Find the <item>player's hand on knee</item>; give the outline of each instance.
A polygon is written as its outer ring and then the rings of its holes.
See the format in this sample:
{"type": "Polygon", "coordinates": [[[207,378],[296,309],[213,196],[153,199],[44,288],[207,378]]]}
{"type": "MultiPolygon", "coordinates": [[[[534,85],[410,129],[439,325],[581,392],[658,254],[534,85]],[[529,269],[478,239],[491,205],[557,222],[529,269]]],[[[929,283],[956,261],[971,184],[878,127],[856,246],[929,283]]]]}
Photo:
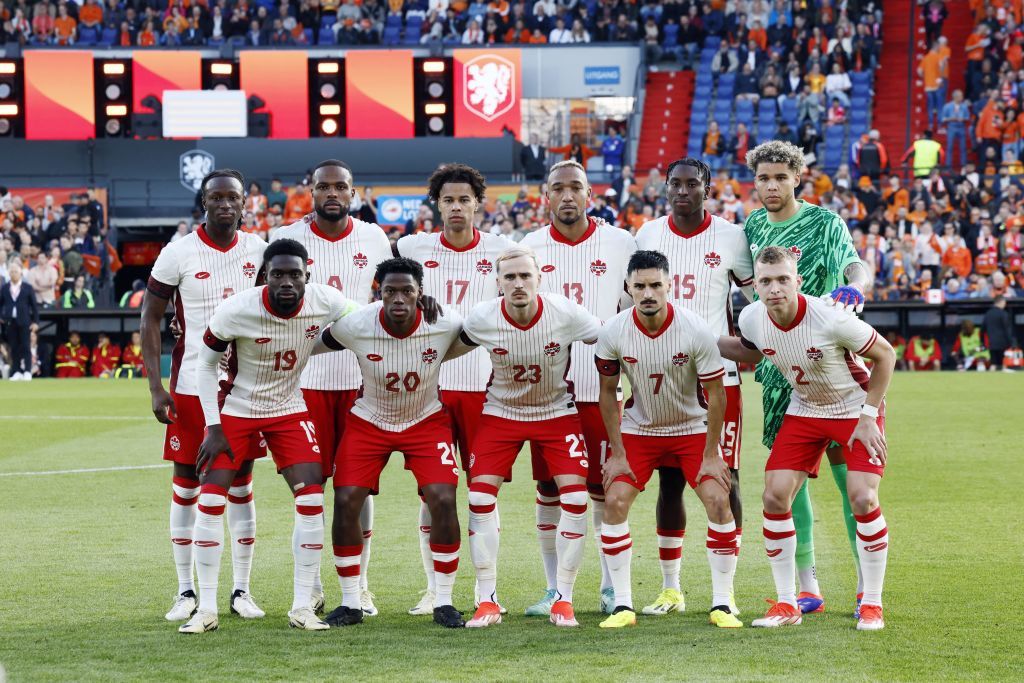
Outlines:
{"type": "Polygon", "coordinates": [[[153,391],[151,396],[152,400],[152,410],[155,417],[160,423],[167,424],[174,424],[175,408],[173,399],[169,393],[161,387],[157,390],[153,391]]]}
{"type": "Polygon", "coordinates": [[[221,453],[225,453],[233,463],[235,456],[225,435],[220,425],[212,425],[207,428],[207,433],[201,445],[197,456],[196,467],[197,474],[205,473],[216,457],[221,453]]]}
{"type": "Polygon", "coordinates": [[[717,453],[711,455],[706,454],[702,459],[702,463],[696,478],[698,485],[705,479],[710,479],[718,483],[727,492],[731,491],[732,483],[732,475],[724,461],[717,453]]]}
{"type": "Polygon", "coordinates": [[[603,480],[603,485],[606,491],[610,488],[612,484],[618,477],[624,476],[636,482],[636,476],[629,466],[624,449],[620,455],[613,455],[607,459],[602,468],[603,480]]]}
{"type": "Polygon", "coordinates": [[[828,295],[821,297],[826,301],[837,308],[852,313],[861,313],[863,310],[865,298],[863,294],[858,288],[851,285],[845,285],[835,289],[828,295]]]}
{"type": "Polygon", "coordinates": [[[860,419],[851,437],[847,443],[847,447],[851,449],[856,441],[861,441],[872,461],[877,460],[881,466],[885,465],[887,457],[887,446],[885,437],[875,421],[870,418],[860,419]]]}

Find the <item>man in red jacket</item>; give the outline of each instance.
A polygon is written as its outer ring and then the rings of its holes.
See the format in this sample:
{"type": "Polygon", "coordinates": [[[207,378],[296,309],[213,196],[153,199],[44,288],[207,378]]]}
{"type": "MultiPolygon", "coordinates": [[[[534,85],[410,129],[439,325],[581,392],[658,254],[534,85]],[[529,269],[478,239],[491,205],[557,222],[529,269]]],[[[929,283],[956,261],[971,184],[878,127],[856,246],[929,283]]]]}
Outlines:
{"type": "Polygon", "coordinates": [[[105,333],[100,333],[98,337],[98,341],[97,345],[93,350],[91,358],[91,375],[94,377],[105,378],[109,378],[113,376],[115,370],[120,362],[121,350],[118,345],[111,343],[109,336],[105,333]]]}
{"type": "Polygon", "coordinates": [[[78,332],[70,332],[69,341],[59,347],[56,352],[56,378],[76,378],[85,377],[86,367],[90,357],[90,349],[81,343],[81,338],[78,332]]]}

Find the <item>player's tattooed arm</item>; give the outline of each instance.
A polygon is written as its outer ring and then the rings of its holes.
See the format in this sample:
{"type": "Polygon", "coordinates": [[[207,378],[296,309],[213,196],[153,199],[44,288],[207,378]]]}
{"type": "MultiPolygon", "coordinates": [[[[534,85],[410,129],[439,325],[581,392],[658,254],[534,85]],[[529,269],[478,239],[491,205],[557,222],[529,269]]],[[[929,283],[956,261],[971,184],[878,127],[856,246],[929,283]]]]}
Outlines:
{"type": "Polygon", "coordinates": [[[462,356],[474,350],[478,345],[470,339],[466,332],[461,332],[459,336],[449,348],[441,362],[446,362],[462,356]]]}
{"type": "Polygon", "coordinates": [[[756,363],[760,361],[762,357],[761,352],[750,342],[742,337],[720,336],[718,339],[718,348],[721,355],[725,358],[742,363],[756,363]]]}

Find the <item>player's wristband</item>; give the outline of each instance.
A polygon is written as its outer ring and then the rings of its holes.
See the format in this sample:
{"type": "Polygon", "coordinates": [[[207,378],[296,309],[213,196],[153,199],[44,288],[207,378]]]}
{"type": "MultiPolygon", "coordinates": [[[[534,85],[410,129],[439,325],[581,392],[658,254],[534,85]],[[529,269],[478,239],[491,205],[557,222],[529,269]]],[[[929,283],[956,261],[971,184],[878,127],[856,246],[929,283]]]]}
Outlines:
{"type": "Polygon", "coordinates": [[[866,416],[872,419],[877,419],[879,416],[879,410],[877,407],[866,404],[864,404],[861,409],[860,414],[862,416],[866,416]]]}

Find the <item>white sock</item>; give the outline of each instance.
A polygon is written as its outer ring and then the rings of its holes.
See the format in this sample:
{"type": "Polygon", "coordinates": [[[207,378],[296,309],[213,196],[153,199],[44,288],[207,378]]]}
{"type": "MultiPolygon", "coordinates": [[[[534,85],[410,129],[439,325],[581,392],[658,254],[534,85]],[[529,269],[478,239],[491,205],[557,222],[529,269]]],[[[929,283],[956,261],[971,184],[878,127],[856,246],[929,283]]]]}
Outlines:
{"type": "Polygon", "coordinates": [[[195,589],[193,578],[193,533],[196,517],[196,505],[200,492],[200,482],[186,478],[172,477],[172,499],[170,507],[170,519],[169,523],[172,552],[178,580],[178,594],[195,589]]]}
{"type": "Polygon", "coordinates": [[[498,488],[493,485],[473,482],[470,486],[469,499],[469,536],[471,555],[475,568],[479,596],[482,601],[497,602],[496,591],[497,558],[498,550],[498,528],[495,512],[498,488]]]}
{"type": "Polygon", "coordinates": [[[233,590],[249,591],[256,527],[256,516],[253,496],[252,473],[236,477],[228,491],[227,520],[232,543],[231,547],[233,575],[233,590]]]}
{"type": "Polygon", "coordinates": [[[763,519],[763,531],[765,538],[765,545],[777,590],[778,601],[787,603],[797,608],[796,597],[795,572],[796,534],[791,512],[780,514],[772,514],[765,512],[763,519]]]}
{"type": "Polygon", "coordinates": [[[821,590],[816,577],[816,566],[812,565],[798,570],[799,583],[800,591],[810,593],[816,595],[821,595],[821,590]]]}
{"type": "Polygon", "coordinates": [[[436,595],[434,605],[438,607],[452,604],[452,593],[458,568],[459,558],[460,542],[456,540],[455,544],[440,544],[434,543],[430,544],[433,562],[433,572],[435,576],[436,595]]]}
{"type": "Polygon", "coordinates": [[[560,487],[561,514],[556,537],[556,550],[558,557],[558,564],[556,580],[557,600],[571,602],[574,584],[581,565],[587,527],[587,501],[588,497],[585,484],[560,487]]]}
{"type": "Polygon", "coordinates": [[[706,542],[707,554],[712,576],[712,607],[723,606],[728,607],[733,589],[733,580],[738,559],[738,548],[736,544],[736,526],[734,521],[718,524],[709,521],[706,542]]]}
{"type": "Polygon", "coordinates": [[[354,609],[361,609],[360,594],[360,559],[363,545],[342,546],[333,545],[334,561],[342,593],[342,606],[354,609]]]}
{"type": "Polygon", "coordinates": [[[220,486],[204,485],[201,490],[193,535],[193,544],[195,548],[195,557],[199,591],[199,609],[216,614],[218,610],[217,601],[218,579],[223,548],[223,520],[227,491],[220,486]]]}
{"type": "Polygon", "coordinates": [[[685,529],[676,530],[657,528],[657,539],[659,550],[659,561],[663,576],[663,589],[669,589],[680,590],[680,577],[681,557],[685,534],[685,529]]]}
{"type": "Polygon", "coordinates": [[[615,594],[615,607],[623,606],[633,610],[631,587],[631,568],[632,546],[628,521],[617,525],[607,524],[602,524],[600,534],[602,555],[605,556],[615,594]]]}
{"type": "Polygon", "coordinates": [[[363,547],[360,562],[360,586],[361,590],[368,590],[368,569],[372,539],[372,531],[374,520],[374,496],[368,495],[366,498],[360,513],[360,524],[363,531],[363,547]]]}
{"type": "Polygon", "coordinates": [[[554,590],[556,586],[557,564],[557,556],[555,539],[557,527],[560,519],[560,506],[558,497],[545,496],[538,491],[536,499],[536,527],[548,590],[554,590]]]}
{"type": "Polygon", "coordinates": [[[324,539],[324,529],[323,506],[324,496],[322,486],[313,485],[302,488],[295,493],[295,515],[293,537],[294,580],[292,610],[310,606],[314,585],[314,578],[319,576],[319,567],[324,539]]]}
{"type": "Polygon", "coordinates": [[[430,537],[432,522],[432,518],[428,507],[425,502],[421,499],[419,514],[419,545],[422,562],[427,581],[427,589],[432,592],[436,591],[433,554],[431,550],[430,537]]]}
{"type": "Polygon", "coordinates": [[[862,605],[882,605],[882,592],[887,561],[889,538],[886,523],[880,507],[865,515],[855,516],[857,523],[857,544],[864,587],[862,605]]]}
{"type": "Polygon", "coordinates": [[[603,523],[603,517],[605,506],[605,499],[603,495],[597,495],[591,493],[593,527],[594,535],[599,557],[601,570],[601,582],[600,587],[601,591],[613,586],[605,554],[602,551],[601,531],[603,523]]]}
{"type": "MultiPolygon", "coordinates": [[[[324,593],[321,577],[321,572],[320,564],[319,561],[314,575],[313,580],[312,595],[318,595],[324,593]]],[[[326,520],[325,515],[321,514],[321,521],[326,531],[326,520]]]]}

